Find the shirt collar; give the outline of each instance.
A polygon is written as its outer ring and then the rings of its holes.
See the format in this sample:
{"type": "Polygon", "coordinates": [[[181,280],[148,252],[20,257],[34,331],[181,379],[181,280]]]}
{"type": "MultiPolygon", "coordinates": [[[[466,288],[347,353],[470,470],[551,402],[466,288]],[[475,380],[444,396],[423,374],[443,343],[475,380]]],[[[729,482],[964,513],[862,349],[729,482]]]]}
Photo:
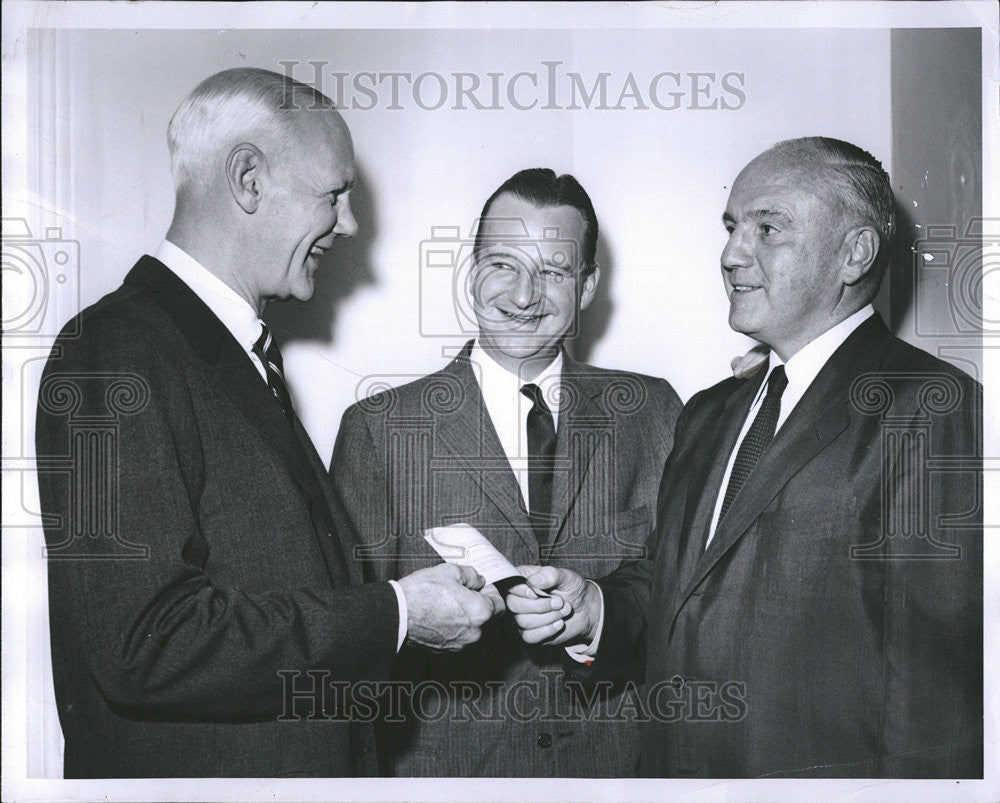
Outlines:
{"type": "Polygon", "coordinates": [[[164,239],[154,256],[180,278],[209,308],[248,352],[261,334],[261,322],[252,306],[232,288],[180,248],[164,239]]]}
{"type": "MultiPolygon", "coordinates": [[[[499,364],[483,349],[477,339],[470,354],[470,360],[479,370],[475,373],[482,393],[488,400],[503,399],[508,403],[519,398],[520,389],[526,382],[499,364]]],[[[560,404],[561,377],[564,360],[561,348],[556,356],[531,383],[538,386],[555,419],[558,415],[560,404]]]]}
{"type": "MultiPolygon", "coordinates": [[[[869,304],[837,324],[804,346],[784,363],[773,350],[769,353],[768,375],[772,369],[779,365],[784,365],[789,385],[804,389],[808,387],[836,351],[861,324],[875,313],[873,306],[869,304]]],[[[766,380],[758,393],[758,398],[766,389],[766,380]]]]}

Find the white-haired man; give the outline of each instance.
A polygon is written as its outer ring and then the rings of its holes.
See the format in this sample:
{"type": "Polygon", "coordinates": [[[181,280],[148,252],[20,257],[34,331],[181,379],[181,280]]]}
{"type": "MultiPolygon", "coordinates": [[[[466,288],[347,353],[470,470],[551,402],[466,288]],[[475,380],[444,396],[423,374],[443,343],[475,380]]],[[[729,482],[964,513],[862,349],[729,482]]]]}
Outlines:
{"type": "Polygon", "coordinates": [[[176,186],[174,221],[155,257],[142,256],[119,289],[79,314],[79,336],[60,335],[42,379],[36,435],[38,457],[71,455],[75,469],[63,476],[40,470],[39,484],[50,558],[50,613],[56,695],[64,736],[66,777],[354,775],[375,772],[372,728],[362,720],[352,681],[385,678],[402,641],[455,650],[479,638],[479,628],[496,610],[474,571],[444,564],[388,583],[361,584],[339,502],[291,403],[276,345],[259,317],[268,299],[311,298],[315,272],[334,241],[357,232],[349,198],[356,177],[350,133],[329,100],[312,88],[263,69],[235,69],[210,76],[183,101],[171,121],[168,135],[176,186]],[[92,483],[94,420],[115,421],[101,485],[92,483]]]}

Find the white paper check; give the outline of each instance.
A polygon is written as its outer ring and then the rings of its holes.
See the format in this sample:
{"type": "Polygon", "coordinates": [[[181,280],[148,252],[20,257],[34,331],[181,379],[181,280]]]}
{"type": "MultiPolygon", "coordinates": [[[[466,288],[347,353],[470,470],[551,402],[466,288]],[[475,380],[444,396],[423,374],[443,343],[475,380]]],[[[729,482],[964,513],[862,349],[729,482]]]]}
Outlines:
{"type": "Polygon", "coordinates": [[[502,581],[514,579],[523,580],[517,570],[503,554],[475,528],[465,523],[461,523],[442,527],[432,528],[425,531],[424,538],[443,560],[450,563],[471,566],[489,583],[495,584],[502,581]]]}

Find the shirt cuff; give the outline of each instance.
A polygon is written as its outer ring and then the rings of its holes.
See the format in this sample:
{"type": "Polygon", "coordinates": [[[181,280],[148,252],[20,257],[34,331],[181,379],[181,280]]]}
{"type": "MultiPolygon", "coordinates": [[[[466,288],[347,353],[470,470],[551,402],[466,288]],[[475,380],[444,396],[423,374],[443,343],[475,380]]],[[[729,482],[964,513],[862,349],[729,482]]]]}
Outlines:
{"type": "MultiPolygon", "coordinates": [[[[398,633],[396,651],[398,653],[402,647],[407,635],[407,623],[408,611],[405,596],[399,583],[393,580],[388,580],[395,593],[398,605],[399,617],[398,633]]],[[[603,620],[603,600],[602,602],[602,622],[603,620]]]]}
{"type": "Polygon", "coordinates": [[[586,581],[592,584],[598,591],[600,602],[600,611],[596,635],[592,642],[587,645],[576,645],[565,648],[569,657],[578,662],[590,665],[596,656],[603,628],[604,620],[604,606],[603,593],[599,585],[595,582],[591,580],[586,581]]]}

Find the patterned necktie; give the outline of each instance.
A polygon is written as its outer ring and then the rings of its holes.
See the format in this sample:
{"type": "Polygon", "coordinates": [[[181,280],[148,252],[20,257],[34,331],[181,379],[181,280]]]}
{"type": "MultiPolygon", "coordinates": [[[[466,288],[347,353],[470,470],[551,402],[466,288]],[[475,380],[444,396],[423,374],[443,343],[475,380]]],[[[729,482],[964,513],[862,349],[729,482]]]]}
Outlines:
{"type": "Polygon", "coordinates": [[[521,393],[534,403],[527,416],[527,434],[529,462],[528,500],[530,521],[538,543],[543,546],[547,541],[552,497],[553,465],[555,456],[556,433],[552,414],[543,397],[542,391],[537,385],[528,383],[521,387],[521,393]]]}
{"type": "Polygon", "coordinates": [[[280,352],[265,324],[261,323],[262,333],[253,346],[253,351],[261,361],[265,368],[268,387],[290,421],[294,419],[294,415],[290,396],[283,375],[283,365],[280,352]]]}
{"type": "Polygon", "coordinates": [[[780,412],[781,396],[787,386],[788,382],[783,364],[773,369],[769,377],[766,395],[756,417],[747,432],[739,448],[726,491],[719,517],[721,523],[737,494],[773,437],[780,412]]]}

